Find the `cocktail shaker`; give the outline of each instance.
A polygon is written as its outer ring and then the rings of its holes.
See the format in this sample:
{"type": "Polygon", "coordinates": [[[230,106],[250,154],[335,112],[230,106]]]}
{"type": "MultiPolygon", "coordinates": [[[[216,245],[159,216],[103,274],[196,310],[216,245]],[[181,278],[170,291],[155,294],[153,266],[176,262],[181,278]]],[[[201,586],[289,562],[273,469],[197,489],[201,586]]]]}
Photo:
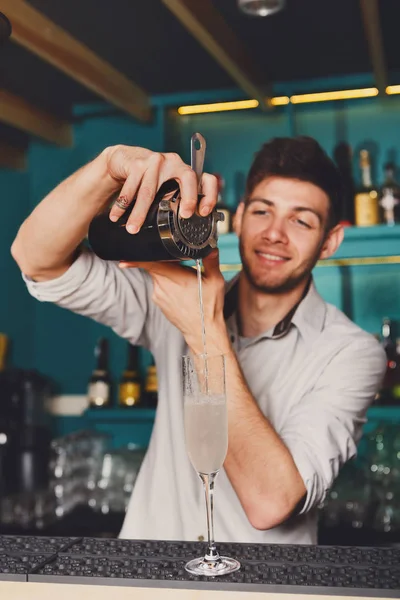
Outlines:
{"type": "MultiPolygon", "coordinates": [[[[134,203],[129,207],[117,222],[110,221],[108,210],[96,216],[89,225],[88,240],[93,251],[102,259],[117,261],[165,261],[197,259],[204,258],[217,246],[217,222],[224,219],[224,215],[215,209],[206,217],[201,216],[197,210],[189,219],[180,217],[180,190],[176,180],[169,180],[163,184],[156,195],[145,220],[139,232],[133,235],[127,232],[126,225],[134,203]]],[[[197,133],[191,137],[191,165],[197,175],[199,184],[198,203],[201,199],[200,184],[203,167],[206,142],[201,134],[197,133]]]]}

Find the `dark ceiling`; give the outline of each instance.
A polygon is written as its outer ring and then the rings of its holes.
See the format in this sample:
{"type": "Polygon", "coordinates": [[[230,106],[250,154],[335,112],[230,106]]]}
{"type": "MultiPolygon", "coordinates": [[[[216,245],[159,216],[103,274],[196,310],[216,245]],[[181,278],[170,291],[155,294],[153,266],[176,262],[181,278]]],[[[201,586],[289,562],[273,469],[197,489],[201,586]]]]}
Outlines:
{"type": "MultiPolygon", "coordinates": [[[[30,4],[71,34],[149,93],[156,94],[238,87],[230,77],[159,0],[28,0],[30,4]]],[[[371,64],[362,19],[359,0],[288,0],[284,11],[266,18],[249,17],[238,10],[237,0],[212,0],[215,6],[265,74],[264,81],[256,82],[263,85],[270,81],[285,81],[337,75],[371,72],[371,64]]],[[[72,104],[96,101],[99,97],[16,43],[9,42],[0,50],[0,87],[25,98],[35,105],[63,117],[70,116],[72,104]]],[[[400,0],[380,0],[379,7],[387,66],[391,71],[400,70],[400,57],[398,35],[400,20],[400,0]]],[[[0,126],[0,137],[6,135],[0,126]]]]}

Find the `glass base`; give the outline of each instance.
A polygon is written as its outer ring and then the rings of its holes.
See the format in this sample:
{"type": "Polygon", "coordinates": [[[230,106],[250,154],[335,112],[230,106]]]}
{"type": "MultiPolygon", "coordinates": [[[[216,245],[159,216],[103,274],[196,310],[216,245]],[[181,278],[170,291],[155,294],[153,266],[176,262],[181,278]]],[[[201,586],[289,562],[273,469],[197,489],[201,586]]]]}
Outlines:
{"type": "Polygon", "coordinates": [[[185,566],[186,571],[194,575],[201,576],[216,576],[225,575],[236,571],[240,569],[240,564],[237,560],[227,557],[221,556],[214,561],[207,560],[203,557],[191,560],[185,566]]]}

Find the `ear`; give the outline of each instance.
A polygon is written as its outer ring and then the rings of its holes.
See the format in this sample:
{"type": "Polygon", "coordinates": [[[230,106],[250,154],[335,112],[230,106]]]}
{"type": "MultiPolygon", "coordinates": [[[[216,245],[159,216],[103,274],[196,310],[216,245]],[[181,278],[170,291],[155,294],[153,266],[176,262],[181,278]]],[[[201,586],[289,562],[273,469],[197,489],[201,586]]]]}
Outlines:
{"type": "Polygon", "coordinates": [[[344,229],[342,225],[338,224],[328,232],[328,234],[323,244],[320,254],[319,258],[324,259],[328,258],[334,254],[339,247],[342,242],[344,238],[344,229]]]}
{"type": "Polygon", "coordinates": [[[234,231],[238,237],[240,236],[242,225],[242,220],[245,207],[245,205],[244,201],[241,201],[238,206],[234,217],[233,223],[233,227],[234,231]]]}

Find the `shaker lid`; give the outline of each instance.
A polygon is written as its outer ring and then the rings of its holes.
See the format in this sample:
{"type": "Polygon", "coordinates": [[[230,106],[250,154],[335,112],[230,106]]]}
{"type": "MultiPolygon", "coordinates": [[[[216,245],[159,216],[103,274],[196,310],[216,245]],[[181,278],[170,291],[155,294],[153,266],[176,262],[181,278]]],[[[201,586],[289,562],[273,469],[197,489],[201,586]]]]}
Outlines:
{"type": "MultiPolygon", "coordinates": [[[[172,256],[181,259],[197,259],[206,256],[211,250],[217,246],[217,222],[224,219],[224,214],[215,210],[207,216],[201,216],[197,211],[189,218],[182,218],[179,213],[180,205],[179,187],[173,194],[167,192],[160,201],[157,220],[161,239],[165,247],[172,256]]],[[[201,190],[201,184],[206,146],[206,141],[200,133],[194,133],[191,138],[191,166],[197,177],[198,185],[198,201],[200,202],[202,197],[201,190]]]]}

